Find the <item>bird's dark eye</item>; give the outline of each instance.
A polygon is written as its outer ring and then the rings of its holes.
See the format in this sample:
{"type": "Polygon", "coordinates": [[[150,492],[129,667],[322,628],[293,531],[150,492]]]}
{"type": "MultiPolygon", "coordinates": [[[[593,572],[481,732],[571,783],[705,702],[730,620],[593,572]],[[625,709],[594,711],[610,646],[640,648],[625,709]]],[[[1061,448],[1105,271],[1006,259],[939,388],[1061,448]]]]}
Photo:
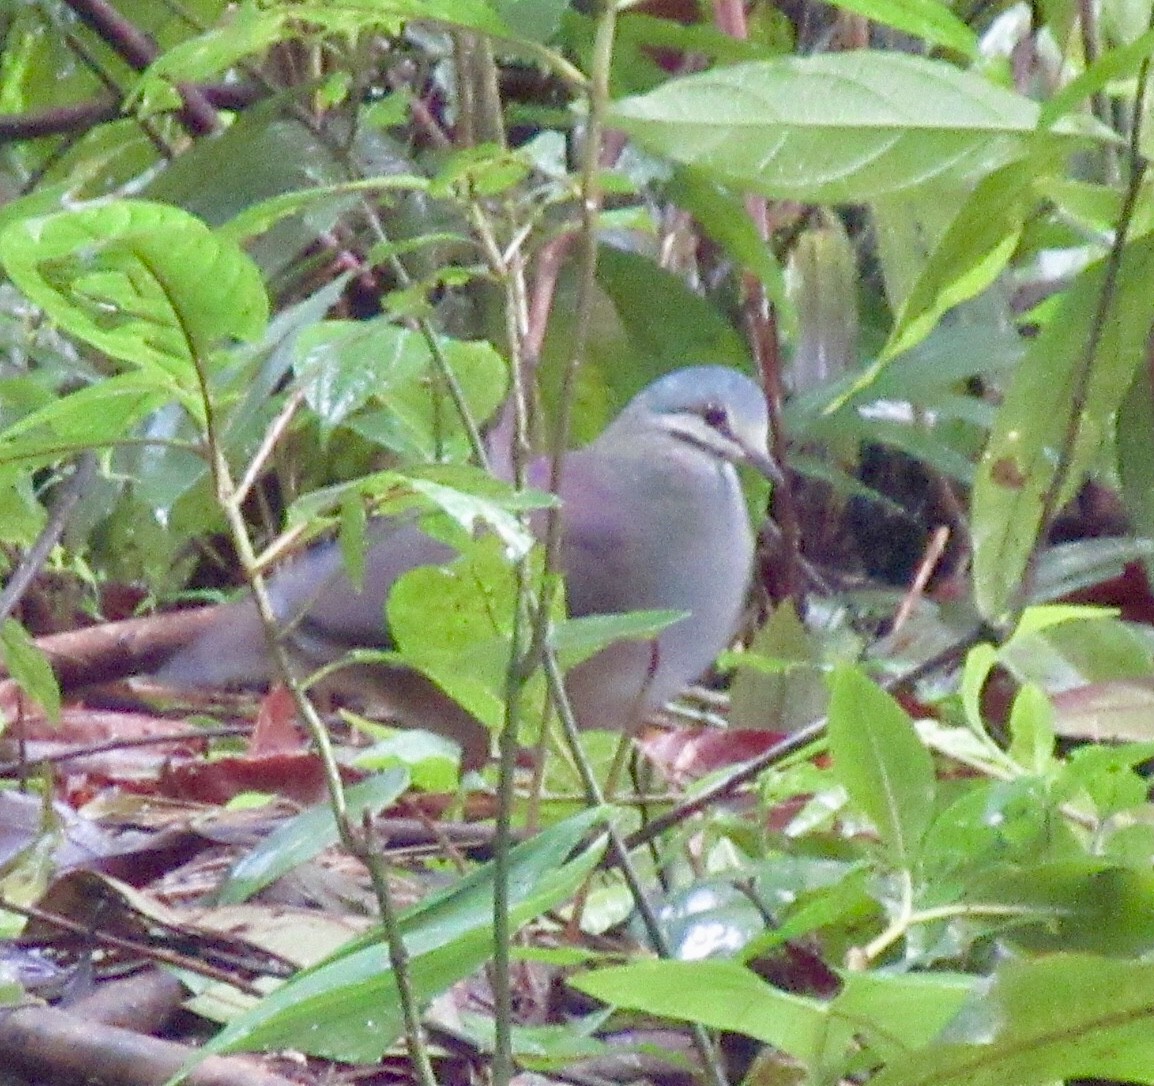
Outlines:
{"type": "Polygon", "coordinates": [[[710,403],[705,406],[702,412],[702,417],[707,424],[712,428],[720,430],[727,430],[728,422],[728,413],[724,407],[715,403],[710,403]]]}

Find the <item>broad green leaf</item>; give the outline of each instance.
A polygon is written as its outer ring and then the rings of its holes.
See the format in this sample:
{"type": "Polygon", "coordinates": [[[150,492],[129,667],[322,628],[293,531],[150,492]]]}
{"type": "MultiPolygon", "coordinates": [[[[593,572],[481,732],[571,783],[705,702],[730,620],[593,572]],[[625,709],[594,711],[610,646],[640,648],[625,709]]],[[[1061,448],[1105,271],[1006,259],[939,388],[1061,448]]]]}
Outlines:
{"type": "Polygon", "coordinates": [[[113,357],[169,379],[173,392],[193,411],[199,403],[195,361],[207,367],[214,350],[232,338],[250,340],[260,337],[268,317],[268,301],[256,267],[237,245],[220,241],[201,221],[175,207],[143,201],[124,200],[85,206],[40,218],[15,222],[0,234],[0,259],[16,285],[64,329],[113,357]]]}
{"type": "Polygon", "coordinates": [[[1033,953],[1080,951],[1120,957],[1148,954],[1154,949],[1154,875],[1148,870],[1131,869],[1103,859],[1083,855],[1050,860],[1036,853],[1022,857],[1019,865],[988,868],[966,881],[964,900],[992,910],[1006,909],[999,936],[1003,941],[1033,953]]]}
{"type": "MultiPolygon", "coordinates": [[[[301,813],[285,822],[234,865],[218,895],[220,904],[232,904],[244,901],[288,872],[337,842],[339,835],[331,806],[326,802],[301,813]]],[[[347,789],[345,799],[350,825],[359,830],[362,812],[378,810],[391,804],[408,788],[409,776],[406,770],[393,768],[347,789]]]]}
{"type": "MultiPolygon", "coordinates": [[[[4,465],[0,455],[0,540],[21,547],[31,546],[43,528],[46,518],[45,510],[36,497],[33,474],[23,465],[4,465]]],[[[54,460],[57,456],[53,455],[45,460],[54,460]]]]}
{"type": "Polygon", "coordinates": [[[670,359],[681,359],[685,364],[706,360],[712,363],[742,366],[747,364],[747,351],[741,338],[718,309],[688,287],[682,278],[663,269],[646,257],[603,244],[599,251],[596,279],[611,300],[635,350],[660,363],[662,372],[667,371],[670,359]]]}
{"type": "MultiPolygon", "coordinates": [[[[707,173],[721,183],[779,198],[829,202],[861,202],[948,175],[982,175],[1039,145],[1034,137],[1040,108],[1032,101],[941,61],[869,50],[780,59],[732,66],[672,80],[652,92],[616,102],[609,120],[650,148],[707,173]]],[[[1114,142],[1117,137],[1105,127],[1067,117],[1053,127],[1046,138],[1061,142],[1081,137],[1114,142]]]]}
{"type": "MultiPolygon", "coordinates": [[[[1094,804],[1097,816],[1104,820],[1123,811],[1139,807],[1147,798],[1149,786],[1141,765],[1154,756],[1154,741],[1124,743],[1117,741],[1125,736],[1106,733],[1105,737],[1112,741],[1110,745],[1087,743],[1071,751],[1065,763],[1059,769],[1055,785],[1056,794],[1069,794],[1077,790],[1088,795],[1094,804]]],[[[1144,731],[1147,737],[1153,732],[1154,686],[1148,686],[1146,692],[1144,731]]],[[[1151,857],[1148,853],[1141,863],[1148,867],[1151,857]]]]}
{"type": "Polygon", "coordinates": [[[279,42],[314,37],[320,32],[355,38],[360,31],[379,30],[396,35],[407,20],[438,21],[502,37],[518,36],[485,0],[329,0],[310,3],[241,4],[225,24],[167,50],[151,64],[133,91],[131,100],[146,102],[155,97],[164,104],[166,84],[209,79],[222,73],[245,58],[263,52],[279,42]]]}
{"type": "Polygon", "coordinates": [[[1104,287],[1105,265],[1099,261],[1080,276],[1026,354],[1006,394],[978,470],[972,498],[975,596],[983,614],[993,619],[1002,615],[1013,603],[1040,531],[1044,496],[1053,481],[1062,446],[1072,438],[1073,450],[1061,488],[1059,505],[1071,495],[1098,451],[1145,355],[1147,336],[1154,318],[1154,294],[1145,286],[1154,276],[1154,238],[1146,237],[1132,244],[1124,251],[1114,294],[1085,383],[1081,382],[1089,340],[1104,287]]]}
{"type": "Polygon", "coordinates": [[[928,43],[961,53],[971,60],[977,58],[979,41],[973,31],[940,0],[836,0],[836,6],[923,39],[928,43]]]}
{"type": "MultiPolygon", "coordinates": [[[[649,961],[602,969],[573,978],[568,983],[589,995],[619,1007],[702,1024],[712,1028],[736,1031],[769,1043],[800,1060],[811,1063],[833,1027],[827,1004],[818,1000],[788,993],[768,985],[747,967],[732,962],[705,960],[691,962],[669,961],[649,961]]],[[[843,1038],[848,1040],[849,1032],[844,1028],[843,1038]]]]}
{"type": "Polygon", "coordinates": [[[1000,967],[990,988],[979,989],[937,1041],[895,1059],[870,1081],[875,1086],[1033,1086],[1071,1079],[1106,1079],[1146,1083],[1154,1082],[1154,963],[1127,962],[1070,954],[1058,954],[1038,960],[1008,961],[1000,967]]]}
{"type": "Polygon", "coordinates": [[[374,514],[388,514],[440,511],[470,536],[482,527],[496,535],[511,558],[524,555],[532,545],[533,537],[517,514],[556,504],[555,496],[536,490],[517,490],[469,464],[431,466],[405,474],[389,471],[379,472],[307,494],[293,503],[289,511],[289,523],[308,524],[344,508],[352,498],[368,501],[374,514]]]}
{"type": "Polygon", "coordinates": [[[939,243],[973,186],[973,179],[949,176],[873,199],[869,210],[876,241],[876,251],[885,297],[893,314],[899,313],[916,284],[934,247],[939,243]]]}
{"type": "Polygon", "coordinates": [[[568,0],[497,0],[492,6],[508,27],[515,27],[520,38],[539,43],[545,43],[554,37],[559,29],[563,15],[570,7],[568,0]]]}
{"type": "Polygon", "coordinates": [[[827,735],[836,777],[846,789],[855,805],[873,822],[894,864],[906,868],[913,867],[932,814],[935,786],[932,759],[919,738],[909,718],[894,699],[854,669],[842,667],[833,673],[827,735]]]}
{"type": "Polygon", "coordinates": [[[1057,603],[1029,607],[1022,613],[1010,638],[1004,647],[1011,646],[1016,638],[1030,636],[1070,622],[1100,620],[1110,617],[1110,613],[1107,609],[1089,604],[1072,604],[1057,603]]]}
{"type": "Polygon", "coordinates": [[[297,374],[308,404],[316,414],[325,432],[342,423],[351,413],[360,409],[375,395],[389,397],[396,386],[422,380],[429,360],[428,348],[421,337],[382,318],[367,321],[323,321],[301,332],[295,344],[297,374]]]}
{"type": "Polygon", "coordinates": [[[1054,741],[1053,709],[1044,691],[1033,683],[1027,683],[1019,690],[1012,707],[1009,724],[1011,740],[1010,756],[1029,773],[1042,774],[1053,767],[1054,741]]]}
{"type": "Polygon", "coordinates": [[[29,414],[0,433],[0,463],[24,463],[28,465],[51,462],[72,454],[82,448],[100,448],[113,446],[132,434],[133,427],[151,413],[171,401],[171,393],[165,381],[153,375],[131,372],[112,376],[62,397],[29,414]]]}
{"type": "Polygon", "coordinates": [[[14,619],[8,617],[0,628],[0,654],[9,675],[26,695],[41,706],[51,722],[58,724],[60,719],[61,697],[56,678],[45,655],[34,643],[23,626],[14,619]]]}
{"type": "Polygon", "coordinates": [[[507,559],[519,558],[527,554],[534,541],[526,525],[509,510],[542,507],[553,504],[553,496],[534,491],[510,491],[514,503],[503,505],[484,495],[478,495],[433,479],[411,475],[408,480],[414,492],[422,496],[471,533],[483,524],[499,538],[507,559]]]}
{"type": "Polygon", "coordinates": [[[247,56],[263,52],[278,41],[303,34],[303,26],[291,27],[292,15],[287,11],[261,10],[252,3],[241,3],[224,26],[208,31],[179,44],[161,54],[143,74],[127,100],[130,106],[163,94],[166,83],[207,80],[219,75],[247,56]]]}
{"type": "MultiPolygon", "coordinates": [[[[203,1051],[289,1047],[315,1055],[357,1063],[375,1063],[403,1033],[404,1026],[389,955],[379,932],[359,941],[293,979],[219,1034],[203,1051]]],[[[405,912],[399,923],[410,959],[410,980],[415,997],[423,1003],[480,967],[492,953],[493,864],[476,870],[441,893],[405,912]]],[[[595,842],[567,861],[589,831],[607,819],[607,810],[585,811],[546,830],[511,851],[509,922],[516,928],[571,896],[601,859],[605,844],[595,842]]]]}
{"type": "Polygon", "coordinates": [[[821,652],[817,636],[807,629],[789,600],[774,609],[745,652],[731,654],[727,662],[737,667],[731,686],[730,727],[791,732],[825,715],[829,695],[821,664],[821,652]]]}
{"type": "Polygon", "coordinates": [[[483,540],[471,546],[455,561],[444,567],[426,566],[411,570],[400,577],[390,593],[387,608],[388,624],[401,658],[429,678],[492,731],[503,725],[517,595],[513,569],[496,548],[483,540]],[[436,607],[429,607],[429,600],[437,600],[436,607]]]}
{"type": "Polygon", "coordinates": [[[832,1015],[856,1026],[871,1053],[886,1059],[897,1057],[932,1041],[979,985],[980,981],[972,976],[946,972],[917,974],[884,973],[880,972],[844,972],[842,989],[833,999],[831,1009],[832,1015]]]}
{"type": "Polygon", "coordinates": [[[884,1056],[904,1054],[912,1047],[928,1043],[961,1007],[974,985],[973,978],[951,974],[920,976],[846,974],[841,992],[831,1001],[821,1001],[784,992],[768,985],[747,968],[731,962],[710,960],[690,962],[671,961],[641,962],[587,973],[569,981],[574,987],[616,1006],[746,1034],[779,1048],[815,1071],[814,1078],[836,1077],[858,1044],[864,1044],[871,1053],[884,1056]]]}
{"type": "MultiPolygon", "coordinates": [[[[390,384],[389,392],[348,419],[347,425],[362,436],[409,458],[438,461],[466,459],[472,452],[455,405],[432,362],[429,346],[419,334],[389,324],[374,322],[377,348],[398,370],[390,384]]],[[[504,399],[508,381],[508,370],[504,360],[489,343],[438,337],[437,345],[455,377],[476,426],[480,426],[492,417],[504,399]]],[[[337,369],[348,369],[351,359],[337,360],[337,369]]],[[[356,377],[350,377],[347,384],[356,385],[356,377]]],[[[370,346],[366,339],[360,349],[370,346]]]]}

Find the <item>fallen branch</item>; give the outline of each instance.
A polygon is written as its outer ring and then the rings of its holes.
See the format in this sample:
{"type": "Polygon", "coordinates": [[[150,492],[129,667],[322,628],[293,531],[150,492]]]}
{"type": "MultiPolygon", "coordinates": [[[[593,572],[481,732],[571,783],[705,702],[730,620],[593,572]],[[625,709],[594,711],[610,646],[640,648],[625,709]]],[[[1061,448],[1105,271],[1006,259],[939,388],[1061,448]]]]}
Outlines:
{"type": "MultiPolygon", "coordinates": [[[[181,1044],[138,1034],[125,1029],[109,1026],[51,1007],[25,1006],[0,1013],[0,1065],[7,1071],[42,1080],[61,1083],[106,1082],[126,1086],[162,1086],[196,1056],[196,1050],[181,1044]]],[[[253,1058],[208,1056],[187,1074],[186,1086],[300,1086],[288,1079],[258,1066],[253,1058]]]]}

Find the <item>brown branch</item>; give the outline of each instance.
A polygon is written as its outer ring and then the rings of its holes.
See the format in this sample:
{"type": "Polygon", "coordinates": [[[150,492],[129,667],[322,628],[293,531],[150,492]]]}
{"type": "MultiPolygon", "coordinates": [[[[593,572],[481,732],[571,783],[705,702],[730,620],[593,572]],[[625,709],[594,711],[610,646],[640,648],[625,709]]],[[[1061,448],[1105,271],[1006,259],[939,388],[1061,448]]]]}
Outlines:
{"type": "MultiPolygon", "coordinates": [[[[16,114],[0,114],[0,141],[10,141],[41,138],[82,130],[116,119],[121,113],[122,99],[105,98],[76,103],[36,112],[16,114]]],[[[253,83],[239,84],[204,84],[196,88],[206,101],[216,108],[233,111],[246,108],[264,95],[265,91],[253,83]]]]}
{"type": "MultiPolygon", "coordinates": [[[[37,638],[35,644],[47,657],[61,687],[67,690],[153,670],[219,617],[220,607],[211,606],[102,624],[64,633],[37,638]]],[[[0,682],[0,691],[8,684],[0,682]]]]}
{"type": "MultiPolygon", "coordinates": [[[[59,1009],[40,1006],[26,1006],[0,1013],[0,1064],[5,1070],[53,1082],[84,1082],[99,1081],[129,1086],[160,1086],[178,1074],[197,1054],[193,1048],[110,1026],[59,1009]]],[[[297,1086],[291,1080],[260,1067],[254,1058],[207,1056],[183,1080],[190,1086],[297,1086]]]]}
{"type": "MultiPolygon", "coordinates": [[[[68,7],[119,56],[136,71],[144,71],[160,53],[152,40],[104,0],[64,0],[68,7]]],[[[193,83],[182,83],[175,86],[183,104],[178,115],[186,130],[193,136],[211,135],[221,127],[214,106],[193,83]]]]}

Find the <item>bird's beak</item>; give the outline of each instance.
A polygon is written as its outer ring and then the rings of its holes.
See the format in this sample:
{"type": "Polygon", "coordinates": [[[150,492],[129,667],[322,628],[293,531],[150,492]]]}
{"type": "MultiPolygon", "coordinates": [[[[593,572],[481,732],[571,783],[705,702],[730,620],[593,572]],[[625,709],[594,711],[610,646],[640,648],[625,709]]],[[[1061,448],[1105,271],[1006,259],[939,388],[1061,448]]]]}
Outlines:
{"type": "Polygon", "coordinates": [[[744,457],[744,462],[776,485],[784,485],[785,481],[783,473],[772,455],[764,448],[746,444],[742,441],[741,446],[744,457]]]}

